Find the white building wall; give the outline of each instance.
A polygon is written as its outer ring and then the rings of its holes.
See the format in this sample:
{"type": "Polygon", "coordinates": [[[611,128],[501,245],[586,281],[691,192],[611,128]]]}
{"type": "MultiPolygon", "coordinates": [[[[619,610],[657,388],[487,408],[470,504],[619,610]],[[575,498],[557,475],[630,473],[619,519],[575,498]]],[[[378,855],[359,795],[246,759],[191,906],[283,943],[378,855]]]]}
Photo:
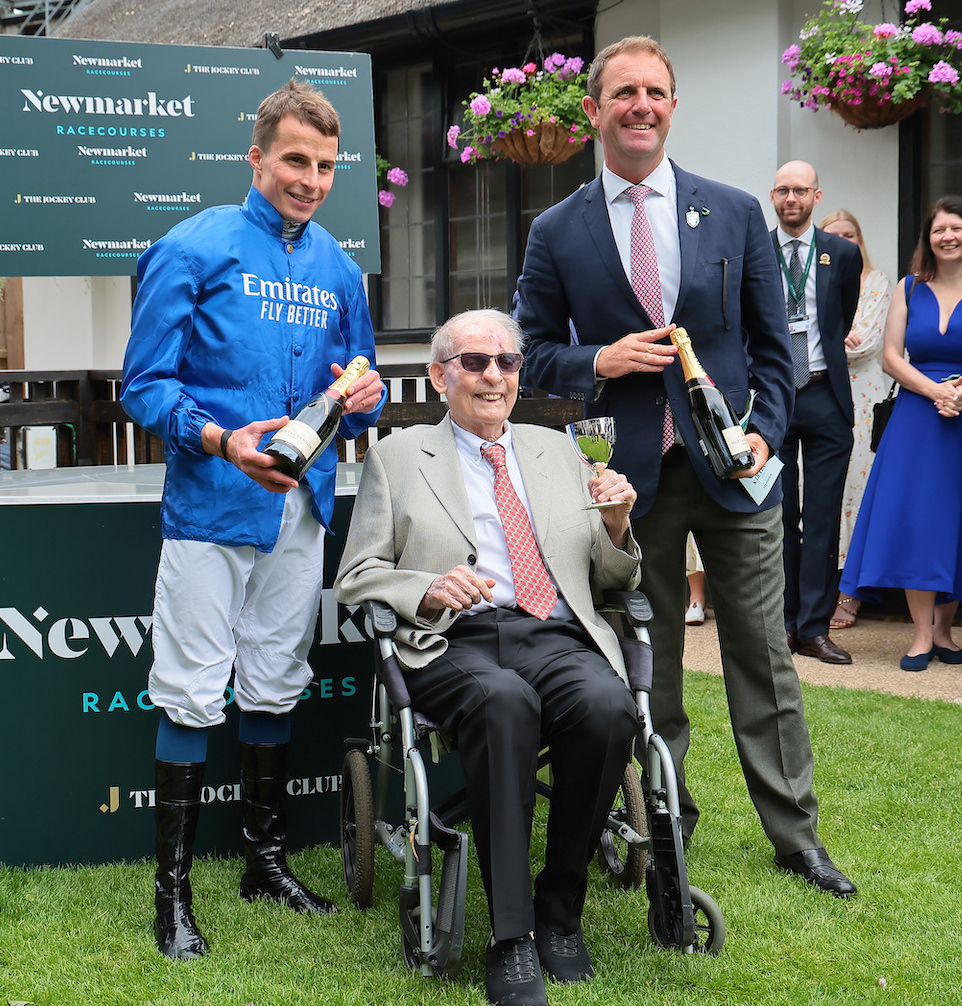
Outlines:
{"type": "Polygon", "coordinates": [[[129,331],[130,311],[130,279],[126,277],[23,277],[24,326],[24,367],[29,370],[120,369],[129,331]]]}

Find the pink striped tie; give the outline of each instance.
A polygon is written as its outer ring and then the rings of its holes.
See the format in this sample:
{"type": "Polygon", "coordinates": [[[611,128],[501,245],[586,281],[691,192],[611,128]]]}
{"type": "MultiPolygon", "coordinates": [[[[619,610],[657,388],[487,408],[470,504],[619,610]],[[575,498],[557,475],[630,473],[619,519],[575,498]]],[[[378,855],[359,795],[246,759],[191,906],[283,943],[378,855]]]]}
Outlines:
{"type": "Polygon", "coordinates": [[[495,498],[506,539],[518,605],[541,620],[548,618],[557,601],[557,594],[553,583],[544,565],[525,509],[514,489],[506,466],[504,446],[497,444],[489,444],[482,448],[482,454],[495,471],[495,498]]]}
{"type": "MultiPolygon", "coordinates": [[[[631,229],[631,286],[655,328],[665,327],[664,311],[655,244],[644,208],[644,200],[652,190],[648,185],[640,184],[627,188],[625,193],[635,205],[631,229]]],[[[671,410],[667,395],[662,434],[662,454],[666,453],[674,444],[674,424],[671,410]]]]}

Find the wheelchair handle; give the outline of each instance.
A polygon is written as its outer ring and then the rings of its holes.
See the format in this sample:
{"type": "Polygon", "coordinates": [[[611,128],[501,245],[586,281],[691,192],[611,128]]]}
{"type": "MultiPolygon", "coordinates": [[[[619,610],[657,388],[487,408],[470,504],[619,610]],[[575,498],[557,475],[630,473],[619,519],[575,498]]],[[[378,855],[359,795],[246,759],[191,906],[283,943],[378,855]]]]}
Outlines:
{"type": "Polygon", "coordinates": [[[397,616],[393,609],[383,602],[375,600],[363,601],[362,607],[370,618],[375,637],[382,638],[392,638],[397,630],[397,616]]]}
{"type": "Polygon", "coordinates": [[[622,612],[627,620],[633,627],[646,626],[652,621],[653,615],[652,608],[645,594],[636,590],[607,590],[602,593],[605,604],[622,612]]]}

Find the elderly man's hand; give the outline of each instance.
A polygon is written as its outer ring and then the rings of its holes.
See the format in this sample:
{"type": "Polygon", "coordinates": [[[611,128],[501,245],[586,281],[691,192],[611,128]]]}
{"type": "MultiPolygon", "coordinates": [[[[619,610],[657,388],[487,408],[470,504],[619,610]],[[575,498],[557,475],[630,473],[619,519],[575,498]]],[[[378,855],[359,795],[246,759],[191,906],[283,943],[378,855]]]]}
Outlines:
{"type": "Polygon", "coordinates": [[[424,615],[448,608],[458,612],[469,609],[482,600],[492,602],[491,588],[496,584],[494,580],[481,578],[474,571],[463,565],[459,565],[447,573],[439,576],[434,580],[423,597],[419,606],[419,614],[424,615]]]}
{"type": "Polygon", "coordinates": [[[599,511],[606,526],[613,544],[621,549],[627,540],[630,527],[630,515],[637,498],[635,490],[625,476],[612,469],[604,468],[597,472],[588,482],[589,492],[595,502],[617,501],[620,505],[603,508],[599,511]]]}

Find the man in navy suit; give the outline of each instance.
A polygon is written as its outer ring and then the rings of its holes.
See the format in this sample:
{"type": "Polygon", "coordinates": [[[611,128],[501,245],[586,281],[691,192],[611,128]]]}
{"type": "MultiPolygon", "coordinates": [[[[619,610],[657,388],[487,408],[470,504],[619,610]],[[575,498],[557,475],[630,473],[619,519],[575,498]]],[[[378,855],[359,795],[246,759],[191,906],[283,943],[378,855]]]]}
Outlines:
{"type": "Polygon", "coordinates": [[[829,638],[829,622],[837,596],[839,527],[846,475],[853,443],[854,412],[844,341],[852,325],[860,292],[861,256],[857,244],[815,228],[811,222],[812,212],[823,196],[814,167],[796,159],[778,169],[770,196],[780,225],[770,233],[782,276],[794,363],[795,404],[780,456],[784,463],[783,482],[784,565],[786,578],[785,625],[791,650],[833,664],[851,664],[851,655],[829,638]],[[800,499],[798,458],[800,450],[804,468],[804,489],[800,499]]]}
{"type": "Polygon", "coordinates": [[[812,790],[813,760],[800,689],[784,632],[781,497],[777,481],[758,504],[739,480],[716,478],[701,450],[690,414],[684,377],[667,336],[675,325],[687,327],[700,361],[737,410],[745,410],[756,391],[747,433],[756,463],[742,476],[754,476],[780,445],[791,413],[794,388],[784,301],[760,204],[746,193],[687,173],[666,158],[664,147],[677,101],[671,61],[657,41],[633,36],[602,50],[592,63],[584,106],[604,145],[605,167],[600,177],[540,216],[532,226],[519,288],[518,317],[528,337],[527,381],[550,392],[584,402],[588,416],[613,415],[617,424],[616,467],[627,474],[638,494],[632,525],[643,553],[643,584],[654,606],[655,677],[652,698],[653,721],[670,746],[682,786],[683,831],[690,837],[699,813],[681,772],[690,734],[682,693],[685,593],[685,548],[689,529],[695,533],[714,601],[734,735],[750,793],[781,867],[841,897],[854,895],[856,887],[833,865],[817,835],[817,801],[812,790]],[[648,237],[635,241],[635,197],[643,200],[648,237]],[[643,308],[640,292],[655,274],[661,294],[643,308]],[[570,344],[569,318],[578,333],[579,345],[570,344]]]}

